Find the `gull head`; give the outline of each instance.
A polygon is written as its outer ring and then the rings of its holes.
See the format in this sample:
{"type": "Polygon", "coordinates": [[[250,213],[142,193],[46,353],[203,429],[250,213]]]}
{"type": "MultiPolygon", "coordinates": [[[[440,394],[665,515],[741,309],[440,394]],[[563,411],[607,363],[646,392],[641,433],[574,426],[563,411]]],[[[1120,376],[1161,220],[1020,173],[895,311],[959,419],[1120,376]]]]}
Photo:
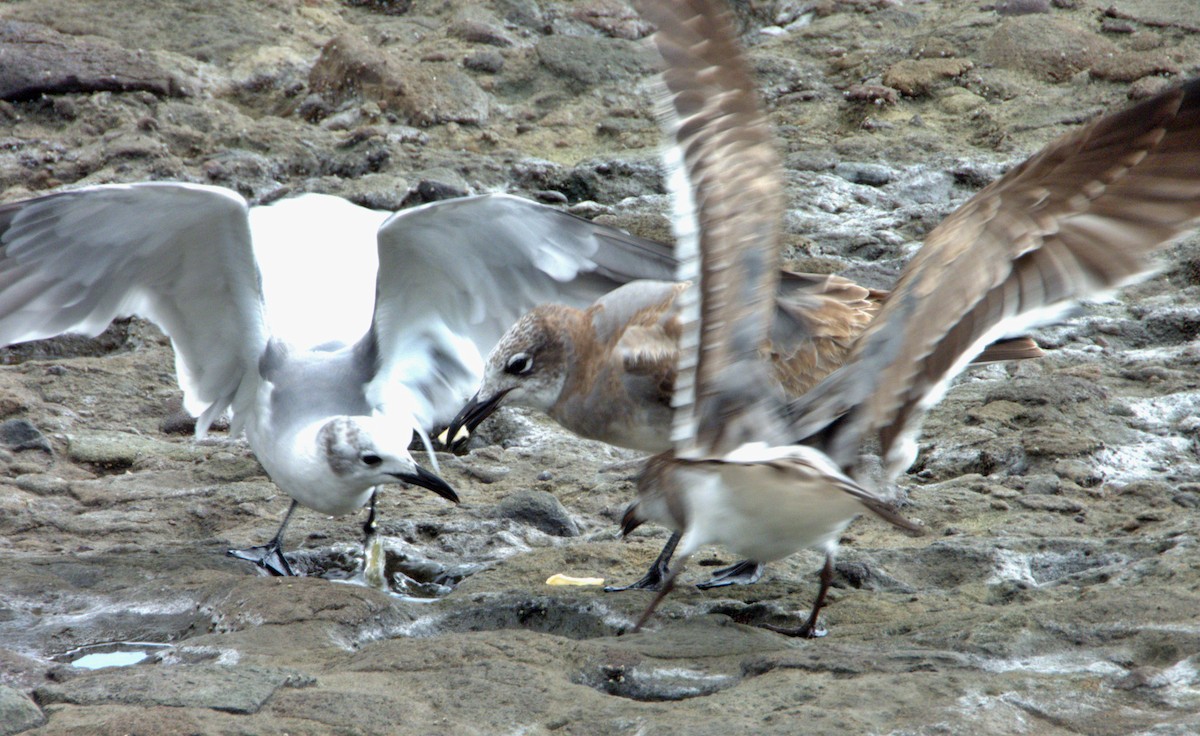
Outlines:
{"type": "Polygon", "coordinates": [[[347,484],[362,487],[401,482],[427,488],[445,499],[458,503],[458,496],[451,486],[438,476],[417,464],[407,449],[412,434],[403,423],[390,422],[378,417],[358,416],[340,416],[327,421],[318,432],[318,444],[333,474],[347,484]]]}
{"type": "Polygon", "coordinates": [[[555,305],[544,305],[526,314],[503,336],[486,361],[483,380],[479,389],[449,425],[447,436],[455,439],[463,426],[469,432],[497,410],[503,401],[547,412],[558,400],[566,383],[570,363],[574,358],[573,341],[566,313],[568,308],[555,305]]]}

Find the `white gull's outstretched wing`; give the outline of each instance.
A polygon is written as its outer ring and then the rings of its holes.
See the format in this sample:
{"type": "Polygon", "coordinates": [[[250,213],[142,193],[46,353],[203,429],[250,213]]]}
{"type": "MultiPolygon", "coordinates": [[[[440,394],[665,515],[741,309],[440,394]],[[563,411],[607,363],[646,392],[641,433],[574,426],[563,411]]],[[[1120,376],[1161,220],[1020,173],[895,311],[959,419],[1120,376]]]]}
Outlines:
{"type": "Polygon", "coordinates": [[[176,353],[176,367],[187,410],[200,417],[196,432],[202,435],[214,419],[232,405],[236,417],[252,401],[257,378],[256,363],[266,341],[258,273],[252,253],[245,201],[232,190],[174,182],[88,187],[0,206],[0,344],[5,345],[69,333],[98,334],[117,316],[139,315],[152,321],[170,336],[176,353]]]}
{"type": "Polygon", "coordinates": [[[670,248],[515,196],[495,194],[442,201],[396,213],[378,230],[379,268],[373,328],[382,364],[367,393],[372,404],[380,408],[401,401],[416,401],[411,410],[425,428],[448,422],[481,380],[485,356],[508,328],[528,310],[548,301],[583,307],[619,285],[635,279],[670,279],[675,265],[670,248]]]}

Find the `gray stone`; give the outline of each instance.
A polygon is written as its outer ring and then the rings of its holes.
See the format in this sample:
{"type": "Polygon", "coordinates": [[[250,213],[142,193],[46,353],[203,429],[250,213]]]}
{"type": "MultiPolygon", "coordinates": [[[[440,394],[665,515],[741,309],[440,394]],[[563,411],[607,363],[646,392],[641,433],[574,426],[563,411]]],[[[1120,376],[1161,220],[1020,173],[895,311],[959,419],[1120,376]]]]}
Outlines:
{"type": "Polygon", "coordinates": [[[505,63],[504,58],[500,53],[490,50],[481,50],[468,55],[463,61],[463,66],[471,70],[494,74],[499,73],[503,68],[505,63]]]}
{"type": "Polygon", "coordinates": [[[1001,383],[988,389],[985,400],[989,402],[1004,400],[1026,405],[1041,406],[1059,406],[1064,403],[1091,402],[1105,399],[1105,390],[1095,382],[1072,376],[1043,376],[1036,379],[1019,378],[1001,383]]]}
{"type": "MultiPolygon", "coordinates": [[[[43,683],[62,667],[56,663],[48,662],[44,659],[25,655],[9,649],[0,648],[0,687],[12,689],[24,694],[30,693],[33,688],[43,683]]],[[[20,621],[21,613],[8,607],[5,602],[0,601],[0,627],[7,625],[12,621],[20,621]]],[[[9,636],[6,630],[4,638],[7,643],[17,646],[23,646],[22,642],[16,641],[17,637],[9,636]]],[[[6,720],[0,716],[0,727],[6,720]]],[[[10,693],[4,697],[13,700],[10,693]]]]}
{"type": "Polygon", "coordinates": [[[280,687],[306,687],[316,683],[313,677],[292,671],[253,666],[231,667],[216,665],[171,666],[143,665],[124,668],[111,668],[75,677],[63,683],[45,685],[34,691],[40,702],[47,704],[65,703],[89,706],[112,704],[204,708],[234,713],[256,713],[280,687]]]}
{"type": "Polygon", "coordinates": [[[221,482],[235,482],[266,474],[259,462],[250,453],[238,454],[230,452],[215,452],[203,463],[198,467],[196,473],[197,479],[221,482]]]}
{"type": "Polygon", "coordinates": [[[1050,12],[1050,4],[1049,0],[999,0],[994,7],[996,12],[1001,15],[1020,15],[1046,13],[1050,12]]]}
{"type": "Polygon", "coordinates": [[[52,448],[47,438],[30,422],[24,419],[14,419],[0,423],[0,445],[15,452],[20,452],[28,450],[40,450],[47,453],[52,453],[52,448]]]}
{"type": "Polygon", "coordinates": [[[894,170],[884,165],[878,164],[855,162],[843,162],[834,165],[834,173],[852,183],[874,186],[882,186],[891,181],[895,174],[894,170]]]}
{"type": "Polygon", "coordinates": [[[277,177],[276,165],[270,158],[260,152],[238,149],[229,149],[207,159],[203,165],[205,173],[211,183],[235,188],[239,184],[247,185],[255,191],[269,191],[277,177]]]}
{"type": "Polygon", "coordinates": [[[1045,495],[1054,495],[1059,493],[1061,489],[1061,482],[1059,478],[1053,475],[1047,474],[1038,474],[1036,475],[1031,475],[1025,478],[1025,492],[1030,494],[1045,495]]]}
{"type": "Polygon", "coordinates": [[[1055,474],[1080,486],[1086,488],[1094,487],[1102,482],[1103,478],[1090,463],[1071,459],[1062,459],[1055,463],[1053,469],[1055,474]]]}
{"type": "Polygon", "coordinates": [[[43,94],[146,91],[162,96],[181,93],[180,82],[170,73],[140,54],[126,50],[106,39],[94,36],[74,36],[62,34],[45,26],[15,21],[0,21],[0,100],[21,100],[35,98],[43,94]]]}
{"type": "MultiPolygon", "coordinates": [[[[320,191],[342,197],[367,208],[384,211],[401,209],[404,198],[410,187],[409,180],[392,172],[385,173],[369,173],[350,178],[336,177],[329,177],[322,181],[323,185],[327,182],[328,186],[321,186],[320,191]]],[[[389,140],[394,139],[398,140],[404,136],[403,131],[391,130],[388,135],[389,140]]],[[[402,129],[413,132],[419,137],[425,134],[413,128],[402,129]]]]}
{"type": "Polygon", "coordinates": [[[68,493],[70,489],[70,482],[59,477],[40,473],[31,473],[16,477],[12,482],[20,489],[39,495],[60,495],[68,493]]]}
{"type": "Polygon", "coordinates": [[[642,18],[634,9],[622,3],[601,0],[597,2],[585,2],[577,5],[572,13],[573,17],[609,36],[631,40],[643,38],[653,31],[653,26],[642,18]]]}
{"type": "Polygon", "coordinates": [[[530,29],[541,31],[544,21],[543,13],[537,0],[496,0],[492,4],[507,22],[530,29]]]}
{"type": "Polygon", "coordinates": [[[627,198],[663,192],[660,163],[657,158],[641,159],[605,159],[586,161],[569,170],[557,185],[545,187],[563,192],[572,201],[588,200],[603,203],[615,203],[627,198]]]}
{"type": "Polygon", "coordinates": [[[653,71],[658,63],[656,55],[647,47],[641,44],[621,39],[568,36],[550,36],[539,41],[536,46],[538,58],[545,67],[560,77],[578,86],[591,86],[629,81],[653,71]]]}
{"type": "Polygon", "coordinates": [[[491,484],[499,481],[511,474],[511,469],[509,466],[497,463],[491,463],[477,459],[473,459],[473,461],[464,465],[463,471],[473,478],[485,484],[491,484]]]}
{"type": "Polygon", "coordinates": [[[1184,491],[1177,494],[1172,497],[1173,502],[1182,507],[1190,509],[1196,509],[1200,508],[1200,494],[1188,491],[1184,491]]]}
{"type": "Polygon", "coordinates": [[[1192,32],[1200,31],[1200,4],[1170,0],[1111,0],[1103,4],[1108,14],[1120,18],[1129,19],[1150,27],[1177,28],[1192,32]]]}
{"type": "Polygon", "coordinates": [[[1172,305],[1133,310],[1137,318],[1136,329],[1130,329],[1137,341],[1134,346],[1141,347],[1150,344],[1172,344],[1190,342],[1200,336],[1200,306],[1192,305],[1172,305]]]}
{"type": "Polygon", "coordinates": [[[954,183],[954,177],[948,172],[940,170],[918,170],[914,172],[907,172],[888,189],[898,197],[912,204],[938,204],[946,201],[952,194],[954,183]]]}
{"type": "Polygon", "coordinates": [[[1017,498],[1017,503],[1027,508],[1040,511],[1049,511],[1061,513],[1076,513],[1081,511],[1085,508],[1076,501],[1061,496],[1043,495],[1030,495],[1017,498]]]}
{"type": "Polygon", "coordinates": [[[985,61],[1000,67],[1024,71],[1052,81],[1063,81],[1088,68],[1105,58],[1117,53],[1118,49],[1112,42],[1065,19],[1054,17],[1047,18],[1030,15],[1006,18],[984,45],[982,56],[985,61]]]}
{"type": "Polygon", "coordinates": [[[207,455],[202,449],[188,443],[170,443],[148,437],[127,433],[102,431],[98,432],[79,432],[68,436],[68,456],[71,460],[109,470],[125,468],[134,465],[139,459],[161,456],[179,460],[203,460],[207,455]]]}
{"type": "Polygon", "coordinates": [[[469,42],[505,47],[514,45],[514,41],[504,30],[502,24],[481,7],[467,6],[461,10],[458,17],[450,24],[449,33],[469,42]]]}
{"type": "Polygon", "coordinates": [[[46,717],[34,702],[19,691],[0,684],[0,736],[8,736],[40,726],[46,721],[46,717]]]}
{"type": "Polygon", "coordinates": [[[497,517],[511,519],[536,528],[550,535],[570,537],[578,536],[579,530],[573,518],[553,494],[543,491],[520,491],[507,497],[495,506],[492,512],[497,517]]]}
{"type": "Polygon", "coordinates": [[[328,41],[309,74],[309,83],[313,90],[339,102],[355,98],[377,102],[382,109],[396,112],[408,124],[422,126],[450,123],[483,124],[489,118],[490,96],[481,90],[471,77],[449,64],[435,66],[413,62],[390,48],[372,45],[360,37],[345,34],[328,41]]]}
{"type": "Polygon", "coordinates": [[[364,7],[376,12],[386,15],[404,15],[410,11],[414,0],[343,0],[347,5],[359,7],[364,7]]]}
{"type": "Polygon", "coordinates": [[[785,166],[788,170],[801,171],[826,171],[835,167],[839,161],[833,152],[825,150],[823,151],[800,151],[788,155],[785,162],[785,166]]]}

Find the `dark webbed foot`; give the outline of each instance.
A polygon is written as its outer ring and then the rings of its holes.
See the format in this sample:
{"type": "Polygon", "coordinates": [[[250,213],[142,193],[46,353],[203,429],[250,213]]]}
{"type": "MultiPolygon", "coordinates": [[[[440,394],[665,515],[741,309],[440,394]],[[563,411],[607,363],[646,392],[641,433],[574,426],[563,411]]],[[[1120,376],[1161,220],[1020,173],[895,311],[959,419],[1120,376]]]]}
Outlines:
{"type": "Polygon", "coordinates": [[[664,565],[660,565],[655,562],[643,577],[630,584],[622,586],[606,586],[603,588],[604,592],[620,592],[632,590],[639,590],[658,591],[669,572],[668,568],[664,565]]]}
{"type": "Polygon", "coordinates": [[[631,590],[644,590],[657,591],[661,589],[663,582],[669,574],[669,563],[681,536],[681,532],[674,532],[644,576],[633,583],[623,586],[604,586],[604,592],[619,592],[631,590]]]}
{"type": "Polygon", "coordinates": [[[228,549],[226,555],[254,563],[271,575],[276,576],[295,576],[294,572],[284,556],[282,550],[284,533],[291,517],[299,504],[293,499],[275,536],[265,545],[257,546],[244,549],[228,549]]]}
{"type": "Polygon", "coordinates": [[[745,560],[728,567],[717,570],[708,580],[696,584],[697,588],[704,590],[733,585],[749,585],[759,581],[764,571],[764,565],[752,560],[745,560]]]}
{"type": "Polygon", "coordinates": [[[281,547],[277,543],[273,542],[268,544],[242,549],[229,549],[226,554],[236,558],[254,563],[272,576],[296,576],[283,554],[281,547]]]}
{"type": "MultiPolygon", "coordinates": [[[[685,568],[687,561],[686,555],[678,564],[674,570],[668,573],[662,584],[661,588],[641,616],[635,625],[632,630],[633,634],[639,632],[648,621],[664,598],[673,590],[678,574],[685,568]]],[[[672,554],[674,550],[674,545],[670,545],[672,554]]]]}

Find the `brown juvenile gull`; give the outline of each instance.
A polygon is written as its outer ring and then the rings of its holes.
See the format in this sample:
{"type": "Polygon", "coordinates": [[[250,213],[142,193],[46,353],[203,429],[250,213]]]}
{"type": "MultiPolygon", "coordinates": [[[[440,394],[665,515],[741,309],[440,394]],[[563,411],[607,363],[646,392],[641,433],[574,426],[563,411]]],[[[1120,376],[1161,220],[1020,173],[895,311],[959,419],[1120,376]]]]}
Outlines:
{"type": "Polygon", "coordinates": [[[884,460],[884,484],[912,462],[921,419],[956,374],[991,342],[1060,316],[1076,301],[1129,283],[1153,271],[1150,255],[1192,228],[1200,212],[1200,80],[1194,80],[1071,132],[984,189],[932,231],[874,320],[855,343],[844,365],[799,399],[791,402],[772,383],[760,349],[770,339],[783,207],[781,167],[745,61],[737,46],[729,13],[714,0],[644,1],[638,7],[659,30],[653,38],[665,61],[666,123],[673,144],[666,153],[677,218],[681,280],[696,284],[683,294],[680,364],[673,399],[672,449],[650,459],[639,479],[639,497],[625,514],[626,531],[649,519],[683,530],[677,563],[636,626],[640,628],[671,589],[689,556],[704,544],[720,543],[747,557],[768,562],[809,546],[826,552],[819,593],[805,624],[781,632],[799,636],[820,635],[816,622],[833,574],[832,558],[844,527],[865,509],[906,530],[920,531],[866,485],[875,452],[884,460]]]}
{"type": "Polygon", "coordinates": [[[270,478],[293,499],[282,525],[269,545],[230,552],[280,576],[293,573],[281,550],[284,529],[297,504],[334,516],[349,513],[372,501],[367,534],[374,528],[374,487],[387,483],[415,483],[457,502],[454,490],[436,475],[417,466],[407,449],[412,437],[447,421],[481,376],[484,356],[512,321],[533,305],[562,298],[582,306],[629,279],[669,277],[673,262],[668,248],[514,196],[488,195],[443,201],[395,213],[371,211],[329,195],[307,194],[252,209],[236,192],[218,187],[158,182],[87,187],[0,206],[0,346],[69,333],[98,334],[116,316],[135,314],[150,319],[170,336],[186,408],[199,417],[195,433],[202,438],[214,420],[229,410],[233,434],[242,431],[270,478]]]}
{"type": "MultiPolygon", "coordinates": [[[[504,403],[541,410],[564,427],[581,436],[652,454],[670,450],[671,397],[674,389],[681,323],[679,296],[686,286],[677,282],[634,281],[606,294],[584,310],[561,304],[540,305],[526,314],[502,337],[487,359],[480,387],[447,428],[448,435],[457,436],[463,426],[470,432],[504,403]]],[[[888,293],[866,288],[842,277],[782,271],[770,342],[764,352],[772,367],[772,376],[792,398],[800,396],[842,364],[855,338],[866,328],[888,293]]],[[[645,576],[630,585],[607,587],[606,591],[659,588],[681,532],[675,530],[645,576]]],[[[1042,351],[1028,338],[1017,338],[990,345],[976,362],[1020,359],[1039,356],[1042,351]]],[[[741,561],[697,585],[702,589],[754,582],[761,574],[761,565],[741,561]]]]}

